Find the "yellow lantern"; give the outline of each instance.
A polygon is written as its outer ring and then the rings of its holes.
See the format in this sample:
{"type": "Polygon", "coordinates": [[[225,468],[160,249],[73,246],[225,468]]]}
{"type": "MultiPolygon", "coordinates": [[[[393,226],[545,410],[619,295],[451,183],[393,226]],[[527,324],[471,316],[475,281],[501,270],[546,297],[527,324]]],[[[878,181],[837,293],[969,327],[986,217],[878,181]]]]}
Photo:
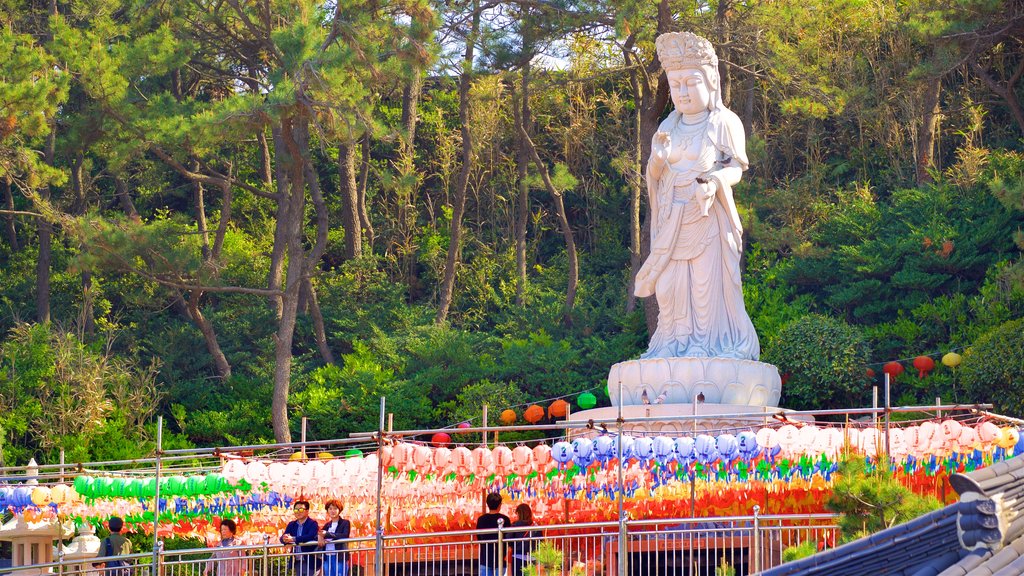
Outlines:
{"type": "Polygon", "coordinates": [[[944,366],[954,369],[959,366],[962,361],[961,355],[955,352],[949,352],[942,357],[941,361],[944,366]]]}
{"type": "Polygon", "coordinates": [[[31,493],[31,500],[34,505],[39,506],[44,506],[50,502],[50,489],[46,487],[40,486],[33,489],[31,493]]]}

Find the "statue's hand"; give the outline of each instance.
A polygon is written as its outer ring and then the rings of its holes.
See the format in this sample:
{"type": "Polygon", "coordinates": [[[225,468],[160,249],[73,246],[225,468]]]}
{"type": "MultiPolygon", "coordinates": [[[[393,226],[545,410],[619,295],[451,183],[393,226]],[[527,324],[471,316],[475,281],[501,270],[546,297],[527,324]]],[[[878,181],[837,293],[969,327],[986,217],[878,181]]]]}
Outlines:
{"type": "Polygon", "coordinates": [[[652,143],[652,152],[656,158],[662,161],[667,161],[670,153],[672,143],[670,134],[667,132],[659,131],[654,135],[652,143]]]}
{"type": "Polygon", "coordinates": [[[698,200],[708,200],[713,198],[717,191],[717,184],[715,180],[698,177],[696,180],[696,196],[698,200]]]}

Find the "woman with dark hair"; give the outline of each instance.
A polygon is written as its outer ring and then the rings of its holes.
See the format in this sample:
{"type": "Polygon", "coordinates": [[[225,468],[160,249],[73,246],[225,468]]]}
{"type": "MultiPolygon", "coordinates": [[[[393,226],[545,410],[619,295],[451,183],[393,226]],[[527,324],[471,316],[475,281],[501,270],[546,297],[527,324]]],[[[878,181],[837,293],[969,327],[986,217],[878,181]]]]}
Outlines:
{"type": "Polygon", "coordinates": [[[350,537],[350,521],[339,517],[344,507],[338,500],[330,500],[324,505],[328,515],[327,520],[318,532],[318,542],[320,549],[325,551],[323,563],[323,576],[348,576],[348,564],[346,552],[347,544],[346,540],[350,537]]]}
{"type": "Polygon", "coordinates": [[[213,553],[204,571],[204,575],[208,576],[215,570],[215,576],[243,576],[246,571],[244,556],[246,551],[235,547],[239,544],[234,540],[237,532],[236,523],[230,519],[223,519],[220,524],[221,541],[213,553]]]}
{"type": "Polygon", "coordinates": [[[532,510],[528,504],[522,503],[515,508],[516,521],[512,523],[512,528],[509,532],[512,553],[511,570],[511,576],[522,576],[524,567],[528,565],[533,561],[532,554],[543,537],[543,532],[539,530],[528,530],[524,527],[534,526],[532,510]]]}

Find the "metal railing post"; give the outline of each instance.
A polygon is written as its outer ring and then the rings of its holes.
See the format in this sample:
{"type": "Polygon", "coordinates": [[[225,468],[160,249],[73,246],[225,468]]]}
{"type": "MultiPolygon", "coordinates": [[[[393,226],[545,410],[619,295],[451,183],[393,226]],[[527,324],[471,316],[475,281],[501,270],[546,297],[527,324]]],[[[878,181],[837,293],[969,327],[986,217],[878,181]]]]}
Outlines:
{"type": "Polygon", "coordinates": [[[380,406],[377,455],[378,462],[377,481],[376,508],[376,530],[375,553],[375,576],[382,576],[383,572],[384,560],[383,556],[384,550],[384,527],[382,519],[383,508],[382,497],[383,485],[382,487],[384,469],[383,465],[382,456],[384,444],[384,431],[386,408],[386,396],[380,397],[380,406]]]}
{"type": "Polygon", "coordinates": [[[617,496],[619,531],[617,561],[617,576],[626,576],[627,551],[626,538],[627,533],[626,526],[626,514],[624,508],[624,466],[622,448],[622,436],[624,429],[622,411],[623,395],[621,378],[618,383],[619,395],[617,426],[617,439],[618,473],[618,492],[617,496]]]}
{"type": "Polygon", "coordinates": [[[500,576],[504,574],[504,555],[503,550],[504,536],[503,532],[504,528],[504,519],[500,518],[498,519],[497,546],[497,560],[496,573],[500,576]]]}
{"type": "Polygon", "coordinates": [[[153,555],[151,572],[152,576],[160,576],[159,565],[159,549],[160,495],[162,444],[163,421],[162,416],[157,416],[157,433],[155,455],[155,487],[153,505],[153,555]]]}
{"type": "Polygon", "coordinates": [[[760,506],[756,504],[753,508],[754,515],[753,522],[753,565],[755,573],[760,573],[762,569],[761,562],[761,540],[760,519],[759,515],[760,511],[760,506]]]}
{"type": "Polygon", "coordinates": [[[268,576],[269,572],[269,542],[270,538],[269,534],[264,534],[263,542],[261,576],[268,576]]]}

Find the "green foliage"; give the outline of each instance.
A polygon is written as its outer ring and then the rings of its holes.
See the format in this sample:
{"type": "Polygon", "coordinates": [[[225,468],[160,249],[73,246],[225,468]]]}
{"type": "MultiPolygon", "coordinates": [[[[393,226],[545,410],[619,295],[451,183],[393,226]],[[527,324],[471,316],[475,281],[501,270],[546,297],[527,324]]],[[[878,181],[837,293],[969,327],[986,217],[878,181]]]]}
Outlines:
{"type": "Polygon", "coordinates": [[[805,540],[798,545],[785,548],[782,553],[782,559],[783,563],[789,562],[805,558],[817,553],[817,543],[812,540],[805,540]]]}
{"type": "MultiPolygon", "coordinates": [[[[157,364],[145,366],[136,360],[111,355],[108,341],[87,346],[76,335],[42,324],[19,324],[10,333],[0,349],[0,426],[4,437],[4,460],[9,464],[23,463],[32,457],[53,459],[53,455],[63,448],[69,461],[105,460],[139,456],[138,447],[152,445],[150,419],[157,410],[160,397],[156,388],[157,364]]],[[[169,445],[178,443],[173,437],[169,445]]]]}
{"type": "Polygon", "coordinates": [[[1024,414],[1024,317],[1004,323],[984,334],[969,348],[965,351],[960,369],[963,386],[969,397],[982,401],[993,403],[998,412],[1009,414],[1024,414]]]}
{"type": "Polygon", "coordinates": [[[941,507],[941,503],[934,497],[918,495],[903,485],[887,470],[876,469],[869,472],[863,459],[848,459],[841,462],[837,480],[834,485],[833,492],[826,505],[832,511],[841,515],[838,521],[843,542],[850,541],[908,521],[941,507]]]}
{"type": "Polygon", "coordinates": [[[783,389],[783,405],[797,409],[826,409],[860,405],[869,397],[864,367],[870,357],[870,349],[859,330],[839,320],[819,315],[809,315],[787,324],[765,349],[764,360],[778,366],[782,373],[791,375],[783,389]]]}

